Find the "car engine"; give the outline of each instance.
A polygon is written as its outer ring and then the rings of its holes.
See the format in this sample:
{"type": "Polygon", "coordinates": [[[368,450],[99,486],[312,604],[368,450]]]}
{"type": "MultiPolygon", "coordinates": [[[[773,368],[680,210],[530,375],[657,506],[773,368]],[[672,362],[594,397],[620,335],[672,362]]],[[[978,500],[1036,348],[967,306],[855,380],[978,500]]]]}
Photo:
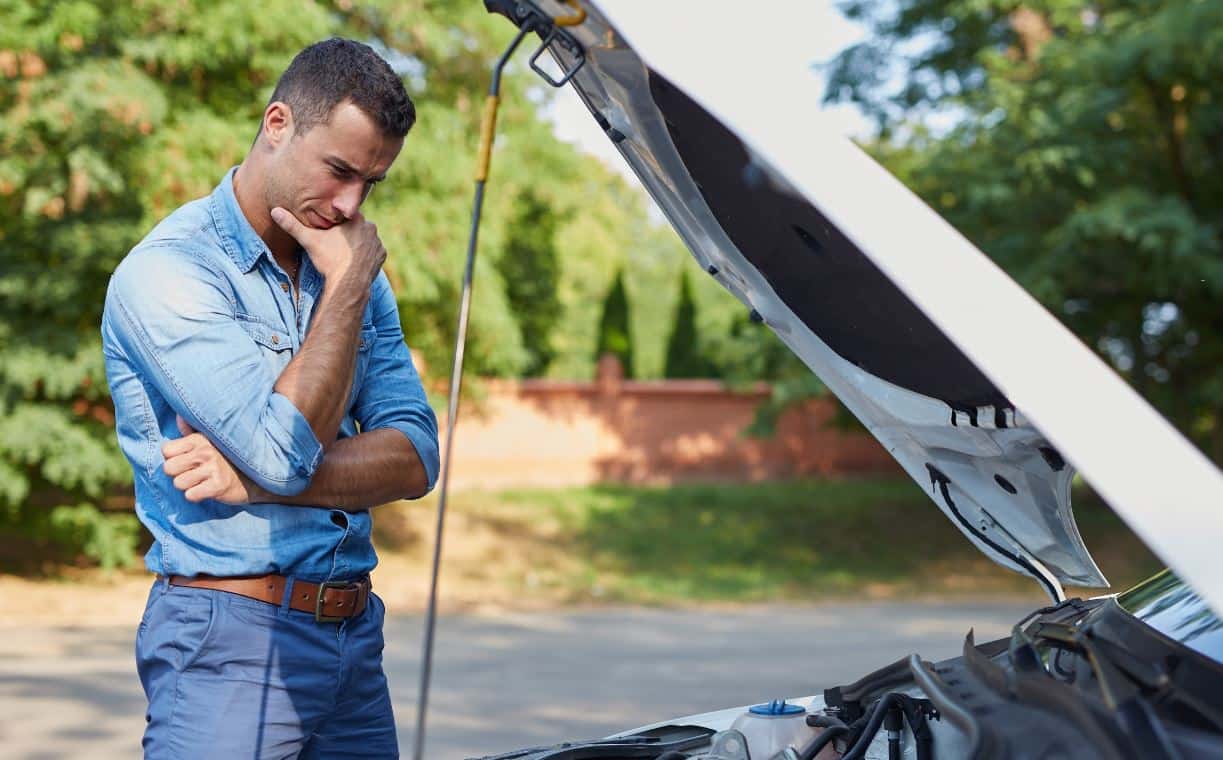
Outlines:
{"type": "Polygon", "coordinates": [[[943,760],[951,758],[1197,760],[1223,760],[1223,665],[1203,651],[1203,642],[1223,641],[1223,623],[1172,575],[1146,591],[1140,618],[1124,595],[1085,601],[1074,599],[1034,612],[1015,626],[1010,637],[978,645],[969,631],[960,657],[933,663],[911,654],[850,684],[828,688],[820,695],[692,717],[598,740],[519,750],[481,760],[818,760],[943,760]],[[1166,613],[1177,610],[1179,623],[1195,627],[1178,631],[1179,641],[1160,629],[1152,615],[1166,613]]]}

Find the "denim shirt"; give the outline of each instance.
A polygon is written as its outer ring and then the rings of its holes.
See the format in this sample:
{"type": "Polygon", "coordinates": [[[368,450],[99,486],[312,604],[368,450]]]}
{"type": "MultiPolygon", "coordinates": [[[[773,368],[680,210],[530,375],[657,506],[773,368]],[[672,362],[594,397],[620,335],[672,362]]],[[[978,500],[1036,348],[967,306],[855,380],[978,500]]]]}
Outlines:
{"type": "MultiPolygon", "coordinates": [[[[347,512],[334,508],[267,503],[233,506],[216,501],[188,502],[163,469],[162,444],[180,436],[175,415],[181,415],[259,486],[273,494],[288,495],[304,491],[323,458],[323,448],[304,416],[286,397],[273,391],[277,378],[303,344],[324,280],[303,255],[298,300],[288,277],[244,216],[234,195],[232,168],[211,195],[185,204],[160,223],[120,263],[109,282],[101,328],[107,377],[114,402],[118,440],[135,473],[136,514],[156,539],[144,559],[149,571],[165,574],[232,576],[277,573],[314,581],[351,579],[369,572],[378,562],[370,539],[371,519],[369,511],[347,512]]],[[[386,276],[379,273],[362,319],[354,379],[339,437],[385,428],[400,430],[414,446],[433,488],[439,467],[436,418],[427,401],[404,340],[397,305],[386,276]]]]}

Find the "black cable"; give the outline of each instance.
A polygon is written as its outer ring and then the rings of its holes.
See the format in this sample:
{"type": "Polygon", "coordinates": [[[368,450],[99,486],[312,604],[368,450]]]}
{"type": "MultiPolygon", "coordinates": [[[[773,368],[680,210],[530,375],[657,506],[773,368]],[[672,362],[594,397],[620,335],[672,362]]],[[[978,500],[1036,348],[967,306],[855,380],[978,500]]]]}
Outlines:
{"type": "Polygon", "coordinates": [[[878,700],[872,709],[861,732],[854,743],[841,758],[841,760],[861,760],[864,756],[873,739],[878,732],[888,712],[894,704],[898,704],[900,695],[896,693],[889,693],[878,700]]]}
{"type": "Polygon", "coordinates": [[[898,699],[896,704],[889,708],[884,718],[884,728],[888,734],[888,752],[889,760],[901,760],[901,732],[903,728],[905,717],[904,704],[905,700],[898,699]]]}
{"type": "Polygon", "coordinates": [[[832,741],[838,737],[849,733],[850,729],[843,724],[839,726],[832,726],[827,728],[818,735],[806,746],[798,752],[798,756],[799,760],[813,760],[820,751],[832,741]]]}
{"type": "MultiPolygon", "coordinates": [[[[886,720],[890,731],[900,731],[903,727],[902,720],[907,722],[913,735],[918,760],[932,760],[932,737],[923,706],[929,703],[899,692],[893,692],[885,695],[875,702],[866,714],[848,725],[837,717],[819,714],[807,715],[806,722],[808,726],[826,728],[813,741],[797,753],[800,760],[812,760],[831,740],[848,735],[851,745],[841,760],[857,760],[861,758],[886,720]]],[[[889,758],[897,760],[902,756],[899,739],[889,736],[889,758]]]]}
{"type": "Polygon", "coordinates": [[[905,695],[901,700],[905,718],[913,735],[917,760],[932,760],[933,755],[932,738],[926,711],[929,706],[928,702],[905,695]]]}
{"type": "Polygon", "coordinates": [[[847,724],[839,718],[830,715],[814,714],[806,716],[806,724],[811,727],[827,728],[836,727],[848,728],[847,724]]]}

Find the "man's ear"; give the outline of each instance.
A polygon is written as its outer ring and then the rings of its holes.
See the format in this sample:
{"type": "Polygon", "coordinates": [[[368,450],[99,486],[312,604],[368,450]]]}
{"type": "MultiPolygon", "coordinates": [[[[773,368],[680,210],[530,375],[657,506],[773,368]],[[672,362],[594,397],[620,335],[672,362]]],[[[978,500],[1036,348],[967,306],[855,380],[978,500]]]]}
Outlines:
{"type": "Polygon", "coordinates": [[[274,101],[268,105],[264,112],[262,126],[262,135],[271,147],[277,147],[291,139],[295,130],[293,115],[290,106],[282,101],[274,101]]]}

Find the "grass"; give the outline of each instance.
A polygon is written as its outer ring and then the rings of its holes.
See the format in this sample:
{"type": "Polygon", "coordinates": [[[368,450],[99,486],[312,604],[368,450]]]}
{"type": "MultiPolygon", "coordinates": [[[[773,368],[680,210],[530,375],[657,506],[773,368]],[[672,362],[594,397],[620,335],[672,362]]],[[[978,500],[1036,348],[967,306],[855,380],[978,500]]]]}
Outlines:
{"type": "MultiPolygon", "coordinates": [[[[607,602],[658,605],[822,600],[847,596],[875,598],[960,595],[1025,597],[1034,607],[1044,600],[1035,583],[994,565],[975,550],[916,485],[908,481],[874,479],[740,485],[682,486],[655,488],[621,486],[455,493],[449,505],[440,596],[444,611],[524,609],[607,602]]],[[[120,623],[137,618],[149,583],[145,571],[107,573],[55,562],[32,544],[17,552],[39,563],[0,571],[0,594],[45,624],[120,623]]],[[[421,611],[428,594],[436,495],[420,502],[389,505],[374,511],[374,532],[381,559],[374,586],[394,613],[421,611]]],[[[1152,574],[1160,564],[1105,506],[1085,489],[1075,495],[1077,521],[1099,565],[1118,591],[1152,574]]],[[[1072,595],[1096,594],[1099,590],[1069,590],[1072,595]]]]}
{"type": "MultiPolygon", "coordinates": [[[[444,556],[444,584],[456,594],[476,600],[503,597],[511,602],[529,597],[564,602],[611,601],[636,603],[794,601],[862,594],[881,597],[929,593],[1037,593],[1035,583],[1000,568],[980,555],[911,481],[875,479],[736,485],[694,485],[663,487],[600,486],[587,488],[456,493],[452,498],[444,556]]],[[[1085,489],[1076,494],[1076,512],[1081,530],[1098,563],[1119,590],[1151,574],[1160,564],[1110,511],[1085,489]]],[[[419,567],[430,550],[434,501],[423,504],[391,506],[376,512],[375,536],[388,567],[419,567]]]]}

